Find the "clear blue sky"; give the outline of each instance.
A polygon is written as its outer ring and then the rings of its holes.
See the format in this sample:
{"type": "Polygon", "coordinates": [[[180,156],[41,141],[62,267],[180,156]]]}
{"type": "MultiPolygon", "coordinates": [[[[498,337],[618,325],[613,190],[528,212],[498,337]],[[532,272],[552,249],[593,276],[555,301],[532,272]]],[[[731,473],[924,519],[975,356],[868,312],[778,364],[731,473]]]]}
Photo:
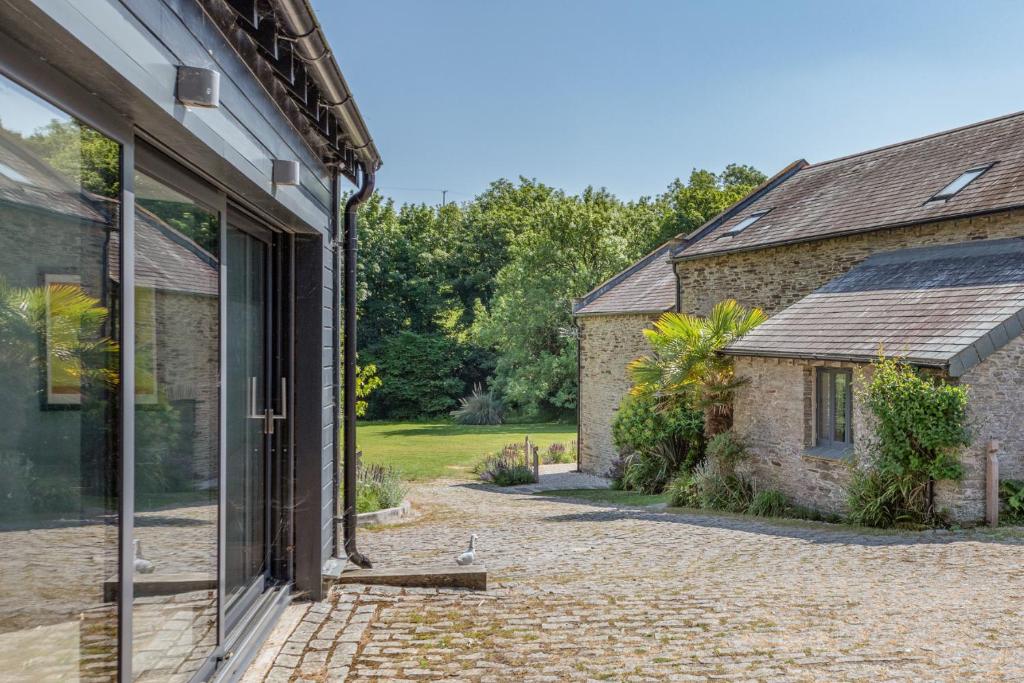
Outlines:
{"type": "Polygon", "coordinates": [[[730,162],[749,163],[770,174],[799,157],[814,162],[1024,109],[1024,2],[981,0],[715,2],[574,0],[313,0],[318,14],[385,161],[377,185],[399,201],[440,203],[440,188],[449,189],[449,201],[467,201],[496,178],[526,175],[575,193],[587,185],[603,186],[625,199],[660,193],[673,178],[687,175],[693,167],[719,170],[730,162]]]}

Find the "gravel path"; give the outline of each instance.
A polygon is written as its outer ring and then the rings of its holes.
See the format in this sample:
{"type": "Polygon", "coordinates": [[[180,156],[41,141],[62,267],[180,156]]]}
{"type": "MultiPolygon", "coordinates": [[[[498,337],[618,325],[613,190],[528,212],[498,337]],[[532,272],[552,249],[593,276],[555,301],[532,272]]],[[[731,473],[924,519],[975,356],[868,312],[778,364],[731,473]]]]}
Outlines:
{"type": "Polygon", "coordinates": [[[1024,544],[1018,534],[984,532],[875,534],[822,524],[769,522],[726,516],[685,515],[612,507],[451,482],[415,486],[412,497],[422,516],[415,522],[361,534],[360,547],[381,567],[448,565],[471,533],[479,534],[479,559],[488,567],[492,589],[486,593],[354,587],[334,590],[327,601],[295,608],[303,611],[278,634],[278,650],[266,652],[247,680],[390,681],[413,680],[518,681],[768,680],[772,681],[903,680],[1024,680],[1024,612],[1019,607],[1024,588],[1024,544]]]}

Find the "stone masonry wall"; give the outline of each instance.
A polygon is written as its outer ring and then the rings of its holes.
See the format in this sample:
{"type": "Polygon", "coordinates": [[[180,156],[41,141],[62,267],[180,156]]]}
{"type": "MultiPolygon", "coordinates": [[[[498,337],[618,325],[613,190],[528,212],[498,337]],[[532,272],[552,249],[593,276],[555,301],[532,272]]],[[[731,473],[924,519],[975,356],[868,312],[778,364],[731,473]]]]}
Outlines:
{"type": "Polygon", "coordinates": [[[966,219],[884,230],[785,246],[772,247],[754,251],[704,257],[676,263],[676,271],[679,278],[681,311],[705,316],[718,301],[732,298],[747,306],[761,307],[769,316],[789,306],[874,253],[904,248],[955,243],[973,240],[1024,236],[1024,210],[966,219]]]}
{"type": "Polygon", "coordinates": [[[647,352],[649,348],[642,332],[655,317],[647,314],[584,316],[577,319],[581,330],[580,445],[580,466],[583,472],[600,475],[606,474],[619,454],[611,438],[611,423],[622,399],[631,386],[625,366],[632,360],[647,352]]]}
{"type": "MultiPolygon", "coordinates": [[[[795,502],[824,512],[841,513],[845,511],[846,489],[850,473],[847,461],[808,455],[807,450],[814,446],[815,367],[852,367],[855,395],[864,380],[870,379],[871,368],[862,364],[817,362],[782,359],[738,357],[735,362],[737,376],[748,380],[736,393],[733,428],[749,446],[754,457],[749,468],[760,486],[779,489],[795,502]]],[[[866,412],[854,397],[853,417],[854,452],[863,447],[870,435],[866,412]]]]}
{"type": "Polygon", "coordinates": [[[938,487],[937,496],[939,503],[951,508],[958,517],[980,519],[984,516],[984,487],[987,444],[994,439],[1000,442],[1000,478],[1005,479],[1024,479],[1024,360],[1024,337],[1017,337],[959,378],[962,383],[968,385],[969,419],[973,442],[964,457],[965,467],[965,479],[957,484],[938,487]]]}

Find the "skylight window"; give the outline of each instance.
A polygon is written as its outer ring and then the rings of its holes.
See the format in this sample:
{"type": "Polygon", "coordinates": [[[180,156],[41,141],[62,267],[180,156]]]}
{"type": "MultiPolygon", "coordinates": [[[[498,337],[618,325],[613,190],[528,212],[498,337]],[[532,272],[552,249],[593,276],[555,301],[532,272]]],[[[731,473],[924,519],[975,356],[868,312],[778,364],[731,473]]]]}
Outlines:
{"type": "Polygon", "coordinates": [[[987,171],[993,164],[987,164],[987,165],[975,167],[964,172],[934,195],[933,195],[929,201],[938,200],[948,200],[957,194],[969,184],[987,171]]]}
{"type": "Polygon", "coordinates": [[[765,210],[750,214],[750,215],[742,220],[726,232],[723,236],[734,236],[742,232],[769,212],[769,210],[765,210]]]}

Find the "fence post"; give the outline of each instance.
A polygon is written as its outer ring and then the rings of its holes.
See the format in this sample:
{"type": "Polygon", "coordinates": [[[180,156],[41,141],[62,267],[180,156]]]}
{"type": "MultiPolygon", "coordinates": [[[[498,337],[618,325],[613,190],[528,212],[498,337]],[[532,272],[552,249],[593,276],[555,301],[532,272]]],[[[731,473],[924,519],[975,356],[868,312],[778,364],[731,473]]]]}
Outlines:
{"type": "Polygon", "coordinates": [[[999,456],[1000,444],[996,439],[988,442],[986,466],[986,520],[989,526],[996,527],[999,522],[999,456]]]}
{"type": "Polygon", "coordinates": [[[534,477],[535,481],[539,483],[539,446],[533,446],[533,452],[532,450],[533,460],[533,469],[534,477]]]}

